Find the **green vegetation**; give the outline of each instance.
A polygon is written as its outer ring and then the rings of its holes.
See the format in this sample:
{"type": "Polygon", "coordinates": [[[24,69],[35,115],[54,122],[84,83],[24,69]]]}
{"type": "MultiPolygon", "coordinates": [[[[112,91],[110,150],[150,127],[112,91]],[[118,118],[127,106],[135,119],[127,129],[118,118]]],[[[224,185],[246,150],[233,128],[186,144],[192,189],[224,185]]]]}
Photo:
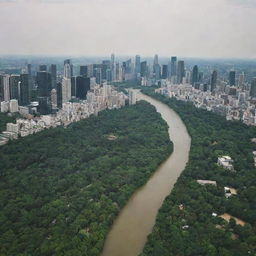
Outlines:
{"type": "Polygon", "coordinates": [[[101,112],[98,117],[93,116],[77,123],[73,123],[65,129],[60,127],[43,131],[39,133],[9,143],[0,148],[0,234],[0,255],[21,256],[39,255],[48,256],[66,256],[81,255],[90,256],[99,255],[103,247],[103,243],[115,217],[134,191],[147,180],[161,162],[167,158],[172,150],[172,145],[169,140],[167,125],[151,105],[145,102],[141,102],[136,105],[115,110],[101,112]]]}
{"type": "Polygon", "coordinates": [[[204,255],[211,256],[229,256],[256,255],[256,170],[254,166],[252,151],[256,149],[256,145],[251,142],[251,138],[256,137],[256,129],[245,125],[240,122],[231,122],[211,112],[195,108],[192,104],[168,98],[162,95],[154,93],[144,89],[145,93],[165,103],[178,113],[186,125],[192,141],[189,161],[184,171],[178,180],[172,192],[167,198],[159,212],[156,223],[141,256],[196,256],[204,255]],[[234,160],[235,173],[223,169],[216,164],[219,155],[230,155],[234,160]],[[212,213],[222,214],[227,213],[239,218],[246,222],[245,226],[237,225],[233,219],[229,223],[218,217],[213,217],[212,213]],[[224,185],[237,189],[238,195],[226,198],[224,194],[224,185]],[[197,179],[213,180],[217,182],[217,186],[209,185],[203,186],[196,183],[197,179]]]}
{"type": "Polygon", "coordinates": [[[0,113],[0,134],[1,132],[6,130],[6,124],[11,122],[13,123],[15,122],[17,117],[18,117],[18,114],[15,114],[9,115],[6,113],[0,113]]]}

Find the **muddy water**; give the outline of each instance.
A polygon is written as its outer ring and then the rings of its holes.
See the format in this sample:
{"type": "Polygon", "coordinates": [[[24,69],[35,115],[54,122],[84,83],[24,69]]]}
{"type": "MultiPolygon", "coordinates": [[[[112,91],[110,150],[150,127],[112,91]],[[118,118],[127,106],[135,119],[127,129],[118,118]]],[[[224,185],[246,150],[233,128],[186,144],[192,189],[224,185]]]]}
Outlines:
{"type": "Polygon", "coordinates": [[[162,116],[162,118],[169,124],[169,136],[174,145],[174,151],[170,156],[156,171],[146,184],[135,192],[124,207],[115,221],[107,237],[101,256],[137,256],[143,249],[148,235],[150,234],[155,222],[156,215],[165,198],[170,192],[179,176],[184,169],[187,162],[190,148],[190,138],[185,126],[179,116],[171,109],[166,105],[148,96],[139,93],[138,96],[139,99],[145,100],[155,106],[157,110],[162,116]]]}

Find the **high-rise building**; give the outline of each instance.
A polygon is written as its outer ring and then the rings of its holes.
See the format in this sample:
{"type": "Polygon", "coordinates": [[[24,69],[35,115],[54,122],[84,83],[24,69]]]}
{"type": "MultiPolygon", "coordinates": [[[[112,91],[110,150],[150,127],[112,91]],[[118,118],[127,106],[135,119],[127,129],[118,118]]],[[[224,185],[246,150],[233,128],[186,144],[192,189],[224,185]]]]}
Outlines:
{"type": "Polygon", "coordinates": [[[102,80],[102,72],[101,68],[97,68],[96,71],[96,82],[97,84],[101,84],[102,80]]]}
{"type": "Polygon", "coordinates": [[[29,76],[32,76],[32,73],[31,64],[27,64],[27,72],[29,76]]]}
{"type": "Polygon", "coordinates": [[[234,86],[235,86],[235,80],[236,72],[234,71],[230,71],[229,74],[229,85],[234,86]]]}
{"type": "Polygon", "coordinates": [[[111,80],[109,81],[115,81],[116,79],[115,73],[116,75],[115,68],[115,55],[113,54],[111,54],[111,64],[110,68],[111,76],[111,80]]]}
{"type": "Polygon", "coordinates": [[[177,76],[177,82],[178,84],[182,84],[183,80],[184,75],[185,77],[185,72],[184,61],[180,60],[182,61],[178,61],[177,76]]]}
{"type": "Polygon", "coordinates": [[[156,65],[159,64],[158,60],[158,56],[159,55],[155,54],[154,59],[154,63],[152,64],[156,65]]]}
{"type": "Polygon", "coordinates": [[[256,97],[256,77],[254,78],[253,79],[251,83],[250,94],[251,97],[256,97]]]}
{"type": "Polygon", "coordinates": [[[71,97],[76,97],[76,77],[72,76],[74,77],[71,77],[71,97]]]}
{"type": "Polygon", "coordinates": [[[146,61],[142,61],[144,62],[141,62],[140,68],[141,72],[139,73],[141,73],[141,77],[146,77],[148,74],[147,62],[146,61]]]}
{"type": "Polygon", "coordinates": [[[140,57],[141,56],[137,55],[135,57],[135,77],[137,80],[138,76],[138,75],[141,71],[140,57]]]}
{"type": "Polygon", "coordinates": [[[30,94],[29,96],[30,92],[29,91],[29,75],[27,74],[21,74],[20,77],[20,81],[19,85],[20,89],[20,94],[19,105],[24,106],[28,105],[29,103],[30,94]]]}
{"type": "Polygon", "coordinates": [[[238,83],[239,88],[243,88],[244,87],[245,79],[245,75],[243,71],[239,76],[238,83]]]}
{"type": "Polygon", "coordinates": [[[88,78],[81,76],[77,76],[76,79],[76,97],[82,99],[86,99],[87,92],[90,90],[90,78],[88,78]]]}
{"type": "Polygon", "coordinates": [[[10,100],[10,89],[9,80],[10,76],[7,74],[4,74],[0,75],[0,101],[6,101],[6,102],[10,100]]]}
{"type": "Polygon", "coordinates": [[[58,108],[62,108],[62,84],[63,83],[59,82],[57,84],[57,106],[58,108]]]}
{"type": "Polygon", "coordinates": [[[70,101],[72,97],[71,94],[71,78],[69,78],[63,77],[62,82],[62,102],[65,103],[70,101]]]}
{"type": "Polygon", "coordinates": [[[217,72],[218,71],[214,70],[211,76],[211,85],[210,83],[211,87],[211,92],[212,92],[216,89],[217,83],[217,72]]]}
{"type": "Polygon", "coordinates": [[[155,64],[154,66],[155,72],[154,71],[155,75],[155,79],[157,80],[160,80],[161,78],[161,66],[159,64],[155,64]]]}
{"type": "Polygon", "coordinates": [[[70,101],[72,97],[71,90],[71,84],[72,70],[71,61],[72,60],[68,59],[64,61],[64,75],[62,81],[62,102],[64,103],[70,101]]]}
{"type": "Polygon", "coordinates": [[[168,75],[168,65],[163,65],[162,68],[162,79],[167,79],[168,75]]]}
{"type": "Polygon", "coordinates": [[[46,115],[51,113],[51,106],[50,97],[38,97],[38,104],[39,102],[38,108],[38,112],[42,115],[46,115]]]}
{"type": "Polygon", "coordinates": [[[47,65],[40,65],[39,67],[39,71],[45,71],[46,73],[47,69],[47,65]]]}
{"type": "Polygon", "coordinates": [[[10,98],[13,99],[17,99],[18,101],[19,97],[19,86],[20,76],[18,75],[11,75],[10,78],[10,98]]]}
{"type": "Polygon", "coordinates": [[[171,57],[171,76],[176,76],[177,74],[177,57],[171,57]]]}
{"type": "MultiPolygon", "coordinates": [[[[73,64],[72,64],[70,59],[66,59],[65,61],[64,59],[64,68],[67,63],[69,67],[68,69],[69,75],[68,73],[69,77],[67,78],[71,78],[73,75],[73,64]]],[[[65,72],[65,67],[64,69],[64,74],[65,72]]]]}
{"type": "Polygon", "coordinates": [[[192,75],[192,85],[195,86],[193,85],[199,81],[199,74],[198,67],[196,64],[193,68],[192,75]]]}
{"type": "Polygon", "coordinates": [[[101,76],[102,74],[102,80],[107,80],[107,70],[110,69],[111,66],[111,62],[108,60],[103,60],[102,65],[101,76]]]}
{"type": "Polygon", "coordinates": [[[38,73],[37,71],[36,81],[38,88],[38,96],[41,97],[49,97],[52,87],[51,74],[45,71],[39,71],[38,73]]]}
{"type": "Polygon", "coordinates": [[[51,108],[54,109],[52,110],[57,109],[57,91],[54,87],[51,91],[51,108]]]}
{"type": "Polygon", "coordinates": [[[57,82],[57,66],[55,64],[51,64],[50,68],[51,80],[51,86],[52,90],[54,87],[56,90],[57,82]]]}
{"type": "Polygon", "coordinates": [[[80,76],[88,77],[88,67],[85,65],[81,66],[80,67],[80,76]]]}

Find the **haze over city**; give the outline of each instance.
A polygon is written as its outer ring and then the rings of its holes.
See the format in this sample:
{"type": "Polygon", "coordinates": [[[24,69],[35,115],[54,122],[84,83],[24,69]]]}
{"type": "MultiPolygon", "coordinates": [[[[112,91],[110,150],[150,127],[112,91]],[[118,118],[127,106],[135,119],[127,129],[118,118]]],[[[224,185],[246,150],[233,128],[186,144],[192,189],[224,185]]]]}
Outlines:
{"type": "Polygon", "coordinates": [[[256,5],[254,0],[216,0],[212,1],[198,0],[120,0],[95,0],[91,1],[73,0],[0,0],[0,39],[1,43],[0,54],[5,55],[42,55],[105,56],[114,51],[116,55],[133,55],[137,53],[146,56],[151,56],[156,53],[163,56],[177,55],[187,57],[242,58],[255,58],[256,46],[255,42],[256,38],[255,27],[256,5]]]}

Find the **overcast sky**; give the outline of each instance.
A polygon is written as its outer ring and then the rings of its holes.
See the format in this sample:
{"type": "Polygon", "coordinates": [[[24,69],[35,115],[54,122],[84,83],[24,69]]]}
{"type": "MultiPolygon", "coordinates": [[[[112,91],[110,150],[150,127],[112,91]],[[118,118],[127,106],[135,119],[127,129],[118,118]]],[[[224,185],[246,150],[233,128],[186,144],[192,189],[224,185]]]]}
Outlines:
{"type": "Polygon", "coordinates": [[[131,55],[140,54],[144,56],[150,56],[157,53],[161,56],[167,56],[176,55],[186,57],[213,57],[256,58],[256,0],[0,0],[0,54],[61,55],[79,55],[83,56],[92,55],[109,55],[113,52],[117,55],[131,55]]]}

